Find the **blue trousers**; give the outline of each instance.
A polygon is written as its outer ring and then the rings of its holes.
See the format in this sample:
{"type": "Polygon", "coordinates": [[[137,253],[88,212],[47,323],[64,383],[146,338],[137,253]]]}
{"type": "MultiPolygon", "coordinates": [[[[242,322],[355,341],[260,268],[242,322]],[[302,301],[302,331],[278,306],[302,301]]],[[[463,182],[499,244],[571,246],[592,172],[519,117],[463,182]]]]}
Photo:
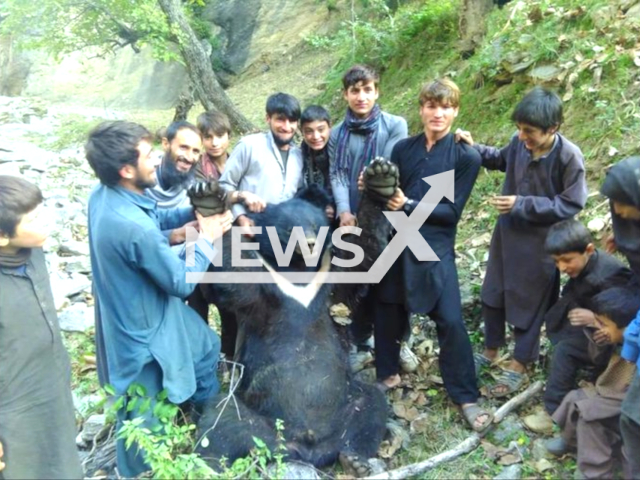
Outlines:
{"type": "MultiPolygon", "coordinates": [[[[150,408],[142,414],[137,407],[127,412],[127,401],[117,413],[117,432],[122,426],[124,421],[140,417],[144,418],[141,428],[152,428],[160,423],[153,415],[156,395],[162,391],[162,371],[160,366],[157,362],[153,361],[145,366],[135,382],[145,387],[147,396],[152,398],[150,408]]],[[[219,392],[219,384],[216,374],[217,370],[218,350],[214,350],[196,365],[196,391],[190,399],[196,406],[201,405],[219,392]]],[[[144,451],[134,443],[127,450],[124,439],[118,439],[116,443],[116,455],[118,472],[122,477],[133,478],[151,469],[144,457],[144,451]]],[[[138,406],[143,402],[139,401],[138,406]]]]}

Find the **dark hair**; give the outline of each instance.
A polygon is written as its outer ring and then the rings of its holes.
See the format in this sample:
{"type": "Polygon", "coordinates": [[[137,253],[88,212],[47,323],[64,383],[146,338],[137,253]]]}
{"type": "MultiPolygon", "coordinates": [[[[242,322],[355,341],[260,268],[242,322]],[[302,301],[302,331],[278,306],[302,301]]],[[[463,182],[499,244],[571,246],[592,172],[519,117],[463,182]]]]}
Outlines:
{"type": "Polygon", "coordinates": [[[11,238],[15,235],[17,225],[21,222],[22,216],[32,211],[44,200],[41,191],[38,186],[19,177],[4,175],[0,175],[0,231],[11,238]]]}
{"type": "Polygon", "coordinates": [[[584,253],[593,240],[590,232],[582,223],[574,219],[569,219],[557,223],[551,226],[547,234],[544,246],[546,253],[552,255],[560,255],[572,252],[584,253]]]}
{"type": "Polygon", "coordinates": [[[115,186],[120,180],[120,171],[123,166],[128,165],[137,166],[139,154],[138,147],[141,141],[153,142],[153,135],[144,127],[135,123],[124,121],[112,121],[101,123],[90,132],[85,148],[86,158],[101,183],[108,186],[115,186]]]}
{"type": "Polygon", "coordinates": [[[291,121],[298,121],[300,117],[301,111],[299,103],[297,99],[291,95],[279,92],[268,97],[266,105],[266,112],[269,117],[275,114],[281,114],[291,121]]]}
{"type": "Polygon", "coordinates": [[[166,129],[165,136],[169,142],[173,141],[179,131],[184,129],[188,129],[192,131],[202,138],[201,132],[194,124],[182,120],[171,123],[166,129]]]}
{"type": "Polygon", "coordinates": [[[330,116],[328,112],[324,107],[316,105],[309,105],[302,113],[300,119],[300,125],[302,125],[316,121],[326,121],[329,126],[331,126],[331,121],[330,116]]]}
{"type": "Polygon", "coordinates": [[[419,103],[422,107],[427,101],[434,101],[441,105],[448,104],[455,108],[459,107],[460,101],[460,91],[458,86],[451,80],[447,78],[440,79],[436,79],[428,83],[423,85],[419,94],[419,103]]]}
{"type": "Polygon", "coordinates": [[[591,299],[589,303],[590,310],[597,315],[605,316],[612,320],[620,329],[625,328],[635,317],[640,307],[640,297],[633,290],[623,287],[614,287],[601,292],[591,299]]]}
{"type": "Polygon", "coordinates": [[[343,89],[346,90],[360,82],[367,83],[373,81],[376,88],[378,88],[379,80],[379,75],[372,67],[360,64],[359,65],[355,65],[348,69],[342,78],[343,89]]]}
{"type": "Polygon", "coordinates": [[[203,112],[197,118],[197,127],[203,137],[212,134],[219,137],[223,136],[226,132],[230,136],[232,132],[231,124],[226,114],[215,110],[211,111],[203,112]]]}
{"type": "Polygon", "coordinates": [[[511,118],[514,123],[524,123],[541,129],[545,132],[552,127],[559,127],[563,120],[563,106],[562,101],[557,94],[549,90],[540,87],[536,87],[528,93],[525,96],[515,108],[512,114],[511,118]]]}

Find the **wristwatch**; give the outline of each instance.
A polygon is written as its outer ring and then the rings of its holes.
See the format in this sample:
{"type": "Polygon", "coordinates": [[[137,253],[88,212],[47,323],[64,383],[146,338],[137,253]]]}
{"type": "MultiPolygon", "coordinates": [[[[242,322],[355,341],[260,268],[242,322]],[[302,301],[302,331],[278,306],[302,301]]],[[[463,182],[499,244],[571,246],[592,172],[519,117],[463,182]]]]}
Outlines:
{"type": "Polygon", "coordinates": [[[417,202],[416,201],[412,199],[408,199],[404,205],[403,206],[403,211],[408,214],[409,214],[413,211],[417,204],[417,202]]]}

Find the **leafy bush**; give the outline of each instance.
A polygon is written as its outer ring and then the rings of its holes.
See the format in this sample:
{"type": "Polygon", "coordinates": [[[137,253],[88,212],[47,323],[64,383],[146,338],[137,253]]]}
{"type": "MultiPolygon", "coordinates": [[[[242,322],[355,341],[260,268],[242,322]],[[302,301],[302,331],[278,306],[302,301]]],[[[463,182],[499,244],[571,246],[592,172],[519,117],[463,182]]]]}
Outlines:
{"type": "MultiPolygon", "coordinates": [[[[284,423],[280,420],[276,421],[278,445],[275,452],[271,452],[265,442],[254,436],[255,447],[246,458],[237,459],[229,468],[223,458],[217,472],[209,466],[201,457],[194,452],[196,426],[185,421],[178,406],[168,402],[166,389],[159,393],[155,399],[147,396],[145,387],[133,383],[128,389],[126,407],[124,397],[120,396],[111,408],[111,415],[124,407],[129,412],[137,408],[140,414],[148,413],[151,408],[156,423],[152,428],[143,427],[144,418],[138,417],[131,420],[125,420],[118,434],[118,439],[124,439],[126,448],[138,448],[142,449],[145,460],[150,466],[154,478],[208,479],[251,478],[280,478],[284,461],[284,423]],[[272,462],[275,466],[275,470],[267,469],[272,462]]],[[[108,385],[105,389],[110,395],[114,394],[114,389],[108,385]]],[[[200,441],[204,444],[208,439],[204,436],[200,441]]]]}

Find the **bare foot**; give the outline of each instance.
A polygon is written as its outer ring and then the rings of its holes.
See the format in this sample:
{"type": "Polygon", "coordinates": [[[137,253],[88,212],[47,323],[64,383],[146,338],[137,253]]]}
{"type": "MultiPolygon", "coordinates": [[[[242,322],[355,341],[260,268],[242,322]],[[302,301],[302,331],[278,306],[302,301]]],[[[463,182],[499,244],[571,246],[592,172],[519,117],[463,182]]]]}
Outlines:
{"type": "Polygon", "coordinates": [[[526,365],[525,365],[514,359],[512,359],[508,367],[506,367],[510,370],[520,373],[526,373],[526,365]]]}
{"type": "Polygon", "coordinates": [[[388,377],[380,382],[386,386],[389,389],[395,388],[399,386],[401,382],[401,378],[399,374],[398,374],[388,377]]]}
{"type": "Polygon", "coordinates": [[[493,420],[493,415],[489,412],[483,409],[476,403],[466,403],[461,405],[463,415],[474,431],[481,432],[488,428],[493,420]]]}
{"type": "Polygon", "coordinates": [[[491,360],[492,362],[496,360],[498,356],[498,349],[496,348],[485,348],[483,352],[483,355],[487,358],[491,360]]]}
{"type": "Polygon", "coordinates": [[[512,360],[507,368],[504,369],[496,379],[497,380],[495,384],[489,388],[489,393],[492,397],[497,398],[509,395],[518,391],[523,386],[527,384],[529,380],[526,371],[526,366],[516,360],[512,360]]]}
{"type": "Polygon", "coordinates": [[[376,383],[376,387],[383,393],[390,389],[398,387],[401,383],[401,378],[399,374],[397,374],[388,377],[382,380],[380,380],[376,383]]]}

